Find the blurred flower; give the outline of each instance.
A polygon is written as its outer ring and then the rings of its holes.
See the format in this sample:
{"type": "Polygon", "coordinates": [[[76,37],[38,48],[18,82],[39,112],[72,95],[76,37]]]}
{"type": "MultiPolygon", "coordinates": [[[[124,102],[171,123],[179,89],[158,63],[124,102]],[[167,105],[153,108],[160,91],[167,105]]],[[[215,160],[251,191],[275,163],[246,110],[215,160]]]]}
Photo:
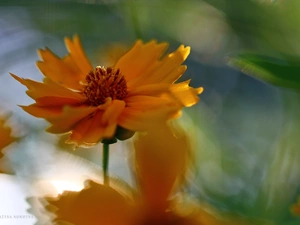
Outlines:
{"type": "Polygon", "coordinates": [[[298,202],[295,204],[291,206],[291,211],[294,215],[299,216],[300,216],[300,198],[298,198],[298,202]]]}
{"type": "MultiPolygon", "coordinates": [[[[2,117],[4,118],[0,118],[0,160],[4,155],[2,151],[5,147],[9,145],[17,139],[11,135],[12,131],[11,127],[5,125],[7,121],[7,117],[2,117]]],[[[2,171],[3,169],[1,164],[0,171],[1,172],[5,172],[7,171],[2,171]]],[[[3,160],[2,162],[0,162],[2,164],[3,160]]]]}
{"type": "Polygon", "coordinates": [[[131,137],[135,131],[141,131],[149,129],[154,124],[161,123],[179,116],[182,108],[194,105],[199,100],[198,95],[202,92],[203,88],[191,88],[188,81],[174,84],[186,70],[186,66],[181,65],[189,54],[190,48],[182,45],[174,52],[162,58],[161,57],[167,47],[167,43],[158,44],[154,40],[147,43],[138,40],[129,51],[122,56],[113,67],[102,67],[98,66],[94,69],[84,53],[78,36],[74,36],[73,40],[66,38],[65,42],[70,54],[61,59],[48,49],[38,51],[43,61],[37,62],[37,66],[45,76],[43,83],[27,79],[20,78],[12,74],[13,77],[28,88],[27,94],[37,102],[33,104],[21,107],[27,112],[34,116],[46,119],[52,124],[46,131],[53,133],[61,133],[72,132],[67,143],[73,143],[79,146],[91,146],[104,139],[111,139],[115,137],[121,140],[131,137]]]}
{"type": "Polygon", "coordinates": [[[145,134],[140,134],[134,144],[135,148],[135,160],[136,176],[139,193],[128,193],[128,189],[121,185],[114,188],[110,186],[99,184],[91,180],[87,181],[84,189],[79,192],[67,191],[55,198],[46,198],[45,200],[49,203],[46,207],[48,211],[54,214],[53,222],[65,222],[77,225],[92,225],[101,224],[124,225],[189,225],[246,224],[241,221],[237,223],[228,222],[209,213],[197,204],[190,201],[178,200],[178,195],[175,195],[181,186],[179,179],[180,175],[184,174],[188,165],[188,153],[190,150],[186,135],[182,132],[163,125],[159,129],[155,129],[145,134]]]}

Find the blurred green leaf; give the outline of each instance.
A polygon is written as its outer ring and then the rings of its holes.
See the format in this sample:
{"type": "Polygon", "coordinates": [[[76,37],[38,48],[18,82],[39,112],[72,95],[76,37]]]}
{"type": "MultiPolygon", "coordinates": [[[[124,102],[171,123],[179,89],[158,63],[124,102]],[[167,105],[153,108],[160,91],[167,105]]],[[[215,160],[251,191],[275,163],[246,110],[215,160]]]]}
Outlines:
{"type": "Polygon", "coordinates": [[[254,54],[248,53],[244,53],[229,59],[229,65],[240,70],[245,73],[264,82],[277,86],[294,89],[296,90],[300,90],[300,58],[290,58],[286,57],[286,60],[280,59],[254,54]]]}

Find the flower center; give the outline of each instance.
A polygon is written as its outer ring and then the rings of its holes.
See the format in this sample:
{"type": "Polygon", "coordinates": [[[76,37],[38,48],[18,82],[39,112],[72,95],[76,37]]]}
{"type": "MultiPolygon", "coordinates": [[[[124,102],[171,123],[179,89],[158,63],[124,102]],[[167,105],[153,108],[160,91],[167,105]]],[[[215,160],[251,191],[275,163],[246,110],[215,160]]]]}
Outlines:
{"type": "Polygon", "coordinates": [[[121,73],[119,69],[115,69],[110,67],[104,68],[106,67],[97,66],[94,70],[89,73],[86,77],[87,84],[83,92],[87,98],[87,102],[89,105],[96,106],[100,105],[104,103],[107,97],[111,97],[112,99],[116,99],[121,100],[125,98],[128,92],[127,89],[127,83],[124,77],[121,73]]]}

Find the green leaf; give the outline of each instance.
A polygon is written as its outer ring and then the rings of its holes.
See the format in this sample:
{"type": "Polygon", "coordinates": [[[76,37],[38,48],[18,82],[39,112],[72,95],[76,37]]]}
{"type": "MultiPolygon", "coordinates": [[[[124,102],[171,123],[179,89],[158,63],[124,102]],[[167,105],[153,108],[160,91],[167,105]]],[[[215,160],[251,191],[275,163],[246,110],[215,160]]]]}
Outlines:
{"type": "Polygon", "coordinates": [[[284,59],[280,59],[256,54],[245,53],[234,57],[231,57],[228,62],[229,65],[240,70],[244,73],[249,75],[261,81],[277,86],[294,89],[296,90],[300,90],[300,58],[285,56],[284,59]]]}

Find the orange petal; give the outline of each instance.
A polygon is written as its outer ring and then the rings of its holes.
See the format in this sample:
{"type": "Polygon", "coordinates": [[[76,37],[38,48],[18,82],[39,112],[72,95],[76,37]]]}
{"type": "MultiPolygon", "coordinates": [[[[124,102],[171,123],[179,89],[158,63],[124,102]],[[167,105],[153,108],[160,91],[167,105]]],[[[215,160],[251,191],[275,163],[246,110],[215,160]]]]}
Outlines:
{"type": "Polygon", "coordinates": [[[105,124],[102,123],[102,119],[103,117],[104,111],[100,110],[97,110],[94,114],[86,117],[77,123],[77,124],[72,131],[72,133],[67,143],[72,143],[76,144],[76,146],[88,147],[96,144],[104,138],[112,138],[115,132],[117,125],[117,123],[105,124]]]}
{"type": "Polygon", "coordinates": [[[113,100],[109,106],[105,111],[102,118],[102,123],[105,124],[109,124],[116,123],[117,119],[122,112],[125,107],[125,102],[120,100],[113,100]]]}
{"type": "Polygon", "coordinates": [[[46,48],[45,50],[41,49],[38,50],[38,54],[39,54],[42,60],[37,62],[37,66],[44,75],[52,80],[57,83],[68,88],[80,90],[82,86],[80,85],[80,81],[84,79],[84,78],[87,73],[83,73],[75,62],[70,55],[65,56],[64,58],[60,58],[51,51],[50,49],[46,48]]]}
{"type": "Polygon", "coordinates": [[[193,88],[189,86],[189,82],[191,82],[189,80],[187,81],[175,84],[173,84],[170,88],[170,90],[175,98],[176,99],[181,102],[182,105],[186,107],[192,106],[192,105],[196,104],[199,100],[199,99],[198,95],[202,93],[203,92],[203,88],[201,87],[197,88],[193,88]]]}
{"type": "Polygon", "coordinates": [[[0,159],[2,155],[1,150],[5,147],[12,143],[12,142],[16,140],[17,139],[11,136],[12,131],[11,127],[5,125],[7,118],[0,118],[0,159]]]}
{"type": "Polygon", "coordinates": [[[167,47],[168,44],[166,43],[157,44],[156,41],[151,41],[147,43],[144,44],[141,40],[138,40],[130,50],[122,56],[116,64],[115,67],[120,69],[122,73],[125,77],[127,81],[129,81],[134,78],[141,75],[142,74],[147,70],[153,66],[158,62],[158,60],[167,47]]]}
{"type": "Polygon", "coordinates": [[[84,96],[76,92],[70,90],[54,82],[47,78],[44,79],[43,83],[38,82],[28,79],[21,78],[13,74],[11,74],[12,76],[22,84],[26,86],[28,89],[26,93],[32,98],[34,99],[43,97],[47,96],[51,96],[69,98],[81,100],[85,100],[84,96]]]}
{"type": "Polygon", "coordinates": [[[47,97],[43,97],[35,99],[37,104],[41,106],[54,106],[73,105],[77,105],[83,102],[79,101],[81,100],[70,98],[66,98],[51,96],[45,96],[47,97]]]}
{"type": "Polygon", "coordinates": [[[79,192],[67,191],[55,198],[45,198],[50,205],[46,208],[57,217],[53,219],[53,222],[63,221],[71,223],[75,225],[97,225],[101,224],[114,225],[128,225],[132,224],[132,217],[133,211],[131,207],[123,196],[113,189],[111,187],[102,185],[89,180],[86,185],[87,187],[79,192]]]}
{"type": "Polygon", "coordinates": [[[149,84],[162,83],[168,83],[172,84],[173,83],[185,72],[187,66],[181,65],[185,60],[189,54],[190,52],[190,47],[184,47],[182,44],[176,51],[163,58],[155,67],[149,69],[149,70],[145,71],[138,77],[132,80],[128,80],[128,87],[137,87],[141,85],[149,84]]]}
{"type": "Polygon", "coordinates": [[[93,68],[86,55],[82,47],[80,39],[78,35],[74,35],[72,40],[69,38],[65,38],[65,43],[70,54],[70,56],[74,61],[76,64],[80,69],[82,73],[81,72],[82,75],[81,80],[85,78],[85,77],[93,68]]]}
{"type": "Polygon", "coordinates": [[[48,106],[41,106],[37,104],[32,104],[28,106],[20,106],[23,110],[32,115],[39,118],[51,117],[55,117],[60,115],[62,111],[62,107],[61,106],[57,107],[52,106],[46,107],[48,106]]]}
{"type": "Polygon", "coordinates": [[[144,85],[130,89],[127,96],[130,97],[136,95],[143,95],[154,96],[158,96],[166,92],[168,92],[171,85],[172,84],[167,84],[161,83],[159,84],[150,84],[144,85]]]}
{"type": "Polygon", "coordinates": [[[136,167],[138,179],[143,195],[144,199],[151,209],[151,210],[164,212],[167,206],[167,200],[177,178],[184,173],[186,165],[187,155],[189,151],[187,137],[183,132],[170,127],[163,123],[151,130],[145,134],[139,134],[134,142],[135,152],[136,167]]]}
{"type": "Polygon", "coordinates": [[[78,107],[71,107],[65,106],[67,107],[64,107],[62,112],[59,116],[46,118],[46,120],[50,122],[52,125],[48,128],[47,129],[48,132],[53,133],[63,133],[71,131],[72,128],[80,121],[94,112],[97,108],[95,107],[84,107],[86,106],[78,107]]]}
{"type": "MultiPolygon", "coordinates": [[[[172,104],[174,105],[160,105],[162,107],[155,107],[159,105],[154,105],[152,109],[146,108],[141,107],[142,103],[140,104],[136,104],[137,108],[131,107],[126,107],[118,119],[118,124],[126,129],[134,131],[145,131],[158,124],[163,123],[172,118],[176,117],[180,111],[177,104],[173,103],[172,104]]],[[[146,107],[146,102],[143,106],[146,107]]]]}

